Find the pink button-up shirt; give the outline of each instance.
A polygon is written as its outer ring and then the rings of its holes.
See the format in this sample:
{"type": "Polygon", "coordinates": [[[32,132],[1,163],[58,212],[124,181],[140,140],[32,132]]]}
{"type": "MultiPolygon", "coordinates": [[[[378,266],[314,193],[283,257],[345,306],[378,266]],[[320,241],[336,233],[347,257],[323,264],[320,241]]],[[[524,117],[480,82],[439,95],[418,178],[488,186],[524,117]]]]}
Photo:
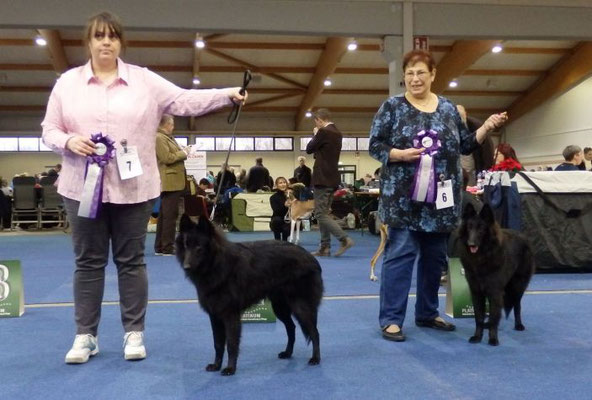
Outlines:
{"type": "Polygon", "coordinates": [[[94,75],[89,61],[86,65],[69,70],[58,79],[50,96],[45,117],[41,125],[43,129],[43,142],[54,151],[62,154],[63,159],[58,188],[60,194],[71,199],[80,200],[85,176],[86,158],[75,154],[65,148],[67,140],[73,135],[87,136],[101,132],[114,140],[116,148],[122,148],[120,143],[124,138],[129,146],[137,146],[143,174],[131,179],[121,180],[115,159],[111,160],[104,170],[102,202],[122,204],[138,203],[158,197],[160,193],[160,179],[155,152],[155,141],[158,125],[163,113],[181,116],[201,115],[221,107],[229,105],[231,101],[224,90],[189,90],[180,88],[145,68],[125,63],[118,58],[118,78],[109,86],[102,84],[94,75]]]}

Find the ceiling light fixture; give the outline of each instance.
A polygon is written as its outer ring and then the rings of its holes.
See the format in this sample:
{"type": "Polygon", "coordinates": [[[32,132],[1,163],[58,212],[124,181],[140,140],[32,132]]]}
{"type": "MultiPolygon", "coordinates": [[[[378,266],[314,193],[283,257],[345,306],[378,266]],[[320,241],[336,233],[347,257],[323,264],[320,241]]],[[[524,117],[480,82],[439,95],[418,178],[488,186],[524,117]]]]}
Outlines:
{"type": "Polygon", "coordinates": [[[328,87],[332,85],[332,82],[330,78],[326,78],[323,83],[324,85],[324,86],[328,87]]]}
{"type": "Polygon", "coordinates": [[[494,53],[500,53],[503,49],[503,48],[500,44],[496,45],[490,50],[494,53]]]}
{"type": "Polygon", "coordinates": [[[198,76],[194,76],[192,81],[193,85],[197,86],[200,85],[201,82],[198,76]]]}
{"type": "Polygon", "coordinates": [[[306,118],[310,118],[312,117],[312,113],[309,109],[308,111],[306,111],[305,116],[306,118]]]}
{"type": "Polygon", "coordinates": [[[35,39],[35,43],[39,46],[45,46],[47,45],[47,41],[42,37],[41,36],[37,36],[35,39]]]}
{"type": "Polygon", "coordinates": [[[355,51],[358,47],[357,41],[355,40],[354,40],[348,44],[347,49],[350,51],[355,51]]]}
{"type": "Polygon", "coordinates": [[[195,41],[195,47],[200,49],[204,48],[206,44],[203,38],[199,36],[198,36],[195,41]]]}
{"type": "Polygon", "coordinates": [[[455,80],[454,80],[450,82],[449,85],[450,88],[456,88],[458,86],[458,82],[455,80]]]}

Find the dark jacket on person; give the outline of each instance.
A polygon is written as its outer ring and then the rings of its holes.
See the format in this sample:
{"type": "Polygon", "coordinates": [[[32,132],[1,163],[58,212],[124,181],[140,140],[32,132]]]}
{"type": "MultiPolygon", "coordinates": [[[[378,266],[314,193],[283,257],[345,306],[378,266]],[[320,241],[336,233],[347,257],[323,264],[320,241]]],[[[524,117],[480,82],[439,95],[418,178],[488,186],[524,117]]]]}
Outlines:
{"type": "Polygon", "coordinates": [[[293,177],[295,178],[297,182],[303,183],[306,187],[310,187],[312,179],[312,172],[311,170],[308,166],[304,165],[297,167],[294,171],[294,173],[293,177]]]}
{"type": "Polygon", "coordinates": [[[270,175],[268,169],[262,165],[258,164],[250,168],[247,178],[246,186],[247,192],[256,192],[264,186],[268,186],[270,182],[270,175]]]}
{"type": "MultiPolygon", "coordinates": [[[[225,170],[224,173],[224,179],[222,183],[223,187],[220,191],[220,193],[224,194],[226,190],[235,186],[236,184],[236,177],[233,172],[229,170],[225,170]]],[[[221,181],[222,177],[222,171],[220,171],[217,176],[216,178],[215,189],[217,191],[221,181]]]]}
{"type": "Polygon", "coordinates": [[[287,198],[285,192],[281,191],[282,190],[277,190],[269,199],[270,205],[272,209],[273,213],[272,214],[272,218],[279,217],[283,220],[288,212],[288,208],[285,204],[287,198]]]}
{"type": "Polygon", "coordinates": [[[556,167],[555,170],[556,171],[579,171],[580,169],[575,165],[571,163],[565,162],[556,167]]]}
{"type": "Polygon", "coordinates": [[[338,169],[338,165],[342,144],[342,134],[334,124],[330,124],[325,127],[320,129],[306,147],[306,151],[309,155],[314,153],[315,162],[313,167],[312,180],[313,187],[320,187],[337,188],[341,181],[340,175],[338,169]]]}

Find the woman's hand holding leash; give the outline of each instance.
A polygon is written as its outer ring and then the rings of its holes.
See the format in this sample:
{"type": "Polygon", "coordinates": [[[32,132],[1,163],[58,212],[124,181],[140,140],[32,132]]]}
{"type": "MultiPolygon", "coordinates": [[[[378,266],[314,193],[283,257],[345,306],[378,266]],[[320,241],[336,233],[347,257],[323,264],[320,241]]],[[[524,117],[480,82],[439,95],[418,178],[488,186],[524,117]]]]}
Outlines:
{"type": "Polygon", "coordinates": [[[232,88],[228,88],[227,90],[227,94],[228,96],[234,103],[241,102],[243,103],[243,105],[247,102],[248,93],[240,87],[234,87],[232,88]]]}

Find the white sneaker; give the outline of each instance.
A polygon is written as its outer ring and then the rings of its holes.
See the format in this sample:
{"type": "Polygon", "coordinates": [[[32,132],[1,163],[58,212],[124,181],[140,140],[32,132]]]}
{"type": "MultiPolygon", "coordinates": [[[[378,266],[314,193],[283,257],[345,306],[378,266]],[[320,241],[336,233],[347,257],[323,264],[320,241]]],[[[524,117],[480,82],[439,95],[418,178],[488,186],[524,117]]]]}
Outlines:
{"type": "Polygon", "coordinates": [[[98,338],[90,334],[76,334],[72,348],[68,352],[65,357],[65,362],[69,364],[77,364],[86,363],[89,359],[89,357],[98,354],[99,350],[98,343],[98,338]]]}
{"type": "Polygon", "coordinates": [[[139,331],[133,331],[127,332],[124,336],[124,358],[127,360],[140,360],[146,358],[146,350],[143,341],[143,332],[139,331]]]}

